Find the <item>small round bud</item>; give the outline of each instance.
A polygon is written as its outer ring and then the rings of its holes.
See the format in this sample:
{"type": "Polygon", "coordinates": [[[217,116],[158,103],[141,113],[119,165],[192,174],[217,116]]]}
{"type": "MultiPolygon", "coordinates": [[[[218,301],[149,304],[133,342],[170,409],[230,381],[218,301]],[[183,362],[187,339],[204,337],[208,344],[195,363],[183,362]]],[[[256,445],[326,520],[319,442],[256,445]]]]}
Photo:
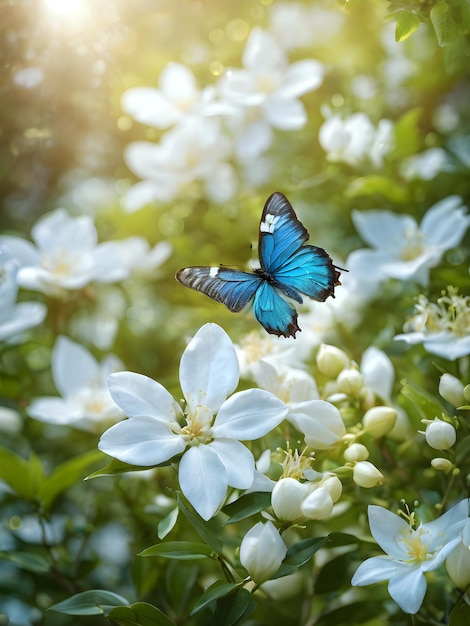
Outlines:
{"type": "Polygon", "coordinates": [[[440,457],[436,457],[431,460],[431,466],[435,469],[439,471],[446,471],[450,470],[453,466],[452,462],[450,460],[440,457]]]}
{"type": "Polygon", "coordinates": [[[353,470],[353,480],[358,486],[366,488],[372,488],[382,483],[384,476],[373,464],[367,461],[360,461],[355,464],[353,470]]]}
{"type": "Polygon", "coordinates": [[[464,400],[464,386],[462,382],[454,376],[448,373],[446,373],[441,376],[439,384],[439,394],[454,407],[458,407],[462,405],[464,400]]]}
{"type": "Polygon", "coordinates": [[[358,397],[364,388],[364,382],[362,374],[356,369],[352,368],[348,368],[341,371],[337,378],[337,387],[339,391],[353,397],[358,397]]]}
{"type": "Polygon", "coordinates": [[[329,518],[333,508],[333,500],[328,490],[324,487],[320,486],[310,493],[305,499],[302,504],[301,509],[304,516],[309,519],[315,519],[317,520],[329,518]]]}
{"type": "Polygon", "coordinates": [[[342,494],[342,484],[339,478],[335,475],[329,475],[324,478],[321,482],[321,486],[325,488],[329,493],[334,503],[338,501],[342,494]]]}
{"type": "Polygon", "coordinates": [[[467,384],[464,388],[463,393],[464,399],[466,402],[470,402],[470,384],[467,384]]]}
{"type": "Polygon", "coordinates": [[[436,418],[432,421],[428,422],[425,432],[425,439],[429,446],[437,450],[446,450],[452,447],[456,440],[456,432],[454,427],[449,423],[436,418]]]}
{"type": "Polygon", "coordinates": [[[365,414],[362,421],[364,428],[372,437],[377,438],[381,437],[390,431],[394,427],[397,417],[397,411],[391,407],[383,406],[377,406],[368,410],[365,414]]]}
{"type": "Polygon", "coordinates": [[[354,443],[345,450],[343,455],[346,461],[351,462],[365,461],[369,457],[369,452],[367,448],[362,444],[358,443],[354,443]]]}
{"type": "Polygon", "coordinates": [[[321,344],[317,352],[316,361],[318,368],[321,373],[331,378],[336,378],[342,370],[346,368],[350,364],[350,360],[344,351],[334,346],[325,344],[321,344]]]}

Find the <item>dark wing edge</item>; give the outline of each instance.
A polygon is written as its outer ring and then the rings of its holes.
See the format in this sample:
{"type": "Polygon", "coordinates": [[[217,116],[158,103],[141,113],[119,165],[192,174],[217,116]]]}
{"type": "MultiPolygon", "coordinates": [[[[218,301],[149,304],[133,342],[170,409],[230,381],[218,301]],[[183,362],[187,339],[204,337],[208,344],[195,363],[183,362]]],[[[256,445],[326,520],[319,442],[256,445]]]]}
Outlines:
{"type": "Polygon", "coordinates": [[[232,312],[239,312],[244,309],[253,297],[262,281],[261,277],[256,274],[219,266],[193,266],[180,269],[175,276],[176,280],[183,285],[204,294],[214,300],[223,304],[232,312]]]}

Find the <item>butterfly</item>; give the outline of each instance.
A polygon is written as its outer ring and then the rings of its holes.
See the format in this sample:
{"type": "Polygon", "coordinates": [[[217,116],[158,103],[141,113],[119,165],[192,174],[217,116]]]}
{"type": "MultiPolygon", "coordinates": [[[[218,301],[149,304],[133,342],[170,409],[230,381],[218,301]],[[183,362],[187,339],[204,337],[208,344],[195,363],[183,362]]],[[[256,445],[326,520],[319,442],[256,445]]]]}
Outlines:
{"type": "Polygon", "coordinates": [[[176,273],[176,280],[183,285],[203,293],[216,301],[224,304],[231,312],[241,312],[252,300],[254,316],[269,334],[286,337],[295,337],[296,332],[301,330],[297,322],[297,311],[291,304],[292,299],[299,304],[303,303],[302,294],[321,302],[334,295],[334,287],[339,285],[340,271],[333,263],[327,252],[321,248],[305,244],[309,237],[308,231],[298,219],[294,210],[285,196],[279,192],[275,192],[266,201],[260,221],[258,250],[260,267],[251,272],[247,272],[223,266],[196,266],[183,268],[176,273]]]}

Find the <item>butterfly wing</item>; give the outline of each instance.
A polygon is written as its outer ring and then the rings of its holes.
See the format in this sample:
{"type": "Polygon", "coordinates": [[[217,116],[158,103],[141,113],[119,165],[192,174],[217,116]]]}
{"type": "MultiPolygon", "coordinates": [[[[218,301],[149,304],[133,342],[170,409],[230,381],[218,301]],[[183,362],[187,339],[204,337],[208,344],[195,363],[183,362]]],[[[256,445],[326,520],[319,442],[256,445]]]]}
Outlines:
{"type": "Polygon", "coordinates": [[[183,268],[177,272],[176,279],[183,285],[203,293],[214,300],[224,304],[231,312],[238,312],[245,308],[255,294],[258,288],[263,281],[262,277],[256,274],[223,267],[195,266],[183,268]]]}
{"type": "Polygon", "coordinates": [[[263,281],[257,290],[254,297],[253,310],[255,317],[268,333],[286,337],[292,336],[295,337],[295,333],[300,330],[297,321],[297,312],[284,298],[280,296],[276,289],[267,282],[263,281]]]}
{"type": "Polygon", "coordinates": [[[309,236],[308,232],[298,219],[294,210],[287,199],[283,194],[276,192],[269,197],[266,203],[261,217],[259,239],[259,252],[261,266],[272,279],[272,284],[286,295],[302,303],[299,292],[319,301],[323,301],[330,296],[334,296],[334,287],[339,284],[340,273],[334,265],[329,255],[321,248],[310,245],[304,245],[309,236]]]}

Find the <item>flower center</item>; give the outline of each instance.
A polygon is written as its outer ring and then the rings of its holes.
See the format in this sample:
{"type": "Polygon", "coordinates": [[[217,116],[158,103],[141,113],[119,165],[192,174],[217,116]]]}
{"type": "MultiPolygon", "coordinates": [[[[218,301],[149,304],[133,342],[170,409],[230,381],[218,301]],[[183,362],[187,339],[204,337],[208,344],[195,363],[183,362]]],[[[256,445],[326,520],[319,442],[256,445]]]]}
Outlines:
{"type": "Polygon", "coordinates": [[[404,261],[410,261],[416,259],[423,253],[425,246],[424,244],[425,240],[425,235],[419,230],[417,226],[410,226],[405,230],[404,237],[399,257],[404,261]]]}
{"type": "Polygon", "coordinates": [[[75,259],[71,257],[64,248],[60,248],[52,254],[43,254],[41,260],[41,266],[46,270],[54,275],[63,277],[68,275],[71,273],[71,269],[74,264],[75,259]]]}
{"type": "Polygon", "coordinates": [[[208,444],[212,439],[212,434],[211,430],[213,418],[213,413],[209,408],[203,405],[198,405],[194,411],[187,414],[186,419],[186,425],[181,430],[181,434],[189,439],[189,445],[208,444]]]}
{"type": "Polygon", "coordinates": [[[409,561],[416,562],[423,562],[427,560],[428,554],[429,538],[427,537],[428,533],[421,528],[414,530],[411,528],[407,528],[400,531],[401,537],[397,540],[404,544],[405,549],[409,557],[409,561]]]}

